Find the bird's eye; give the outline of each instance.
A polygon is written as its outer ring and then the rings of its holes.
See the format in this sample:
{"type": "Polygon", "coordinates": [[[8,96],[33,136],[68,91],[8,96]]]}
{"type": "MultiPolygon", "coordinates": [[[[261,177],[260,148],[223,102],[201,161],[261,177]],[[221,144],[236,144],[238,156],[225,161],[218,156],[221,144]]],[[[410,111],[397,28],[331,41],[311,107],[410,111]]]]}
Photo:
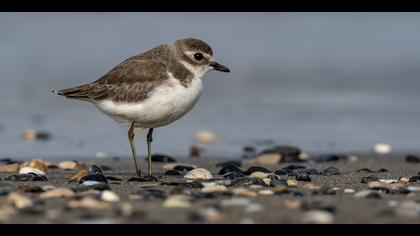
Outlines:
{"type": "Polygon", "coordinates": [[[203,59],[203,57],[204,59],[203,54],[199,53],[195,53],[197,54],[194,54],[194,58],[199,61],[203,59]]]}

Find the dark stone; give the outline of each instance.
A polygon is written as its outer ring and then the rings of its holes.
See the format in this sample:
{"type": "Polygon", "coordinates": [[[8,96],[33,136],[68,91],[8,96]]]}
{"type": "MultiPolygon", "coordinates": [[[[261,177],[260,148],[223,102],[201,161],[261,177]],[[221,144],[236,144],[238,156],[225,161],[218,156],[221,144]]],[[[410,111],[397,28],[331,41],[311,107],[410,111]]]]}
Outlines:
{"type": "Polygon", "coordinates": [[[15,164],[19,163],[18,164],[23,163],[21,162],[12,160],[11,158],[2,158],[4,159],[0,159],[0,163],[4,164],[5,165],[15,164]]]}
{"type": "Polygon", "coordinates": [[[255,172],[271,173],[273,172],[263,167],[255,166],[252,167],[250,167],[247,171],[243,172],[245,175],[250,175],[255,172]]]}
{"type": "Polygon", "coordinates": [[[111,188],[107,183],[103,183],[97,182],[96,184],[90,185],[83,185],[83,184],[74,188],[74,191],[79,192],[81,192],[91,190],[99,190],[97,191],[111,190],[111,188]]]}
{"type": "Polygon", "coordinates": [[[237,178],[239,179],[232,180],[231,186],[242,186],[259,185],[268,187],[266,183],[262,180],[258,178],[255,178],[243,177],[241,178],[237,178]]]}
{"type": "Polygon", "coordinates": [[[255,154],[257,150],[255,147],[251,146],[245,146],[244,145],[243,150],[245,153],[255,154]]]}
{"type": "Polygon", "coordinates": [[[218,197],[218,194],[216,193],[204,193],[198,192],[194,192],[190,195],[196,199],[214,199],[218,197]]]}
{"type": "Polygon", "coordinates": [[[406,156],[406,162],[411,163],[420,163],[420,157],[418,157],[413,155],[410,155],[406,156]]]}
{"type": "Polygon", "coordinates": [[[188,217],[188,221],[195,223],[201,223],[206,221],[204,217],[200,214],[197,212],[194,212],[190,213],[188,217]]]}
{"type": "Polygon", "coordinates": [[[110,176],[105,176],[108,181],[115,182],[119,182],[124,181],[122,179],[110,176]]]}
{"type": "Polygon", "coordinates": [[[366,184],[370,182],[376,181],[380,181],[379,180],[376,176],[372,175],[367,177],[362,177],[361,182],[362,183],[366,184]]]}
{"type": "Polygon", "coordinates": [[[282,176],[289,174],[290,173],[286,171],[282,169],[283,170],[278,170],[274,173],[277,175],[282,176]]]}
{"type": "Polygon", "coordinates": [[[18,186],[17,186],[16,190],[17,192],[34,193],[41,193],[45,192],[43,188],[39,186],[20,185],[18,186]]]}
{"type": "Polygon", "coordinates": [[[145,176],[141,177],[133,177],[127,180],[129,182],[158,182],[157,178],[156,178],[152,176],[145,176]]]}
{"type": "Polygon", "coordinates": [[[190,166],[180,165],[178,165],[174,167],[174,171],[175,170],[183,172],[186,171],[190,171],[194,169],[194,167],[190,166]]]}
{"type": "Polygon", "coordinates": [[[270,184],[272,187],[280,185],[288,186],[287,181],[286,179],[272,179],[270,184]]]}
{"type": "Polygon", "coordinates": [[[164,175],[167,176],[180,176],[183,174],[179,171],[175,170],[170,170],[166,171],[164,175]]]}
{"type": "Polygon", "coordinates": [[[284,168],[283,169],[283,170],[290,171],[302,169],[307,169],[307,167],[300,165],[290,165],[284,168]]]}
{"type": "Polygon", "coordinates": [[[88,171],[89,174],[99,174],[103,175],[103,173],[101,169],[97,166],[96,165],[92,165],[88,171]]]}
{"type": "Polygon", "coordinates": [[[420,176],[414,176],[410,178],[409,181],[410,182],[419,182],[420,180],[420,176]]]}
{"type": "Polygon", "coordinates": [[[36,135],[36,139],[42,141],[47,141],[51,139],[51,134],[48,133],[48,132],[40,131],[42,132],[37,132],[36,135]]]}
{"type": "Polygon", "coordinates": [[[181,183],[181,186],[185,187],[183,188],[196,189],[200,189],[204,187],[204,185],[200,182],[195,181],[193,182],[185,182],[181,183]]]}
{"type": "Polygon", "coordinates": [[[311,182],[312,180],[310,176],[305,174],[301,175],[298,175],[294,178],[298,181],[311,182]]]}
{"type": "Polygon", "coordinates": [[[95,174],[90,174],[80,179],[79,184],[82,184],[87,181],[93,181],[101,183],[108,183],[108,181],[106,177],[102,174],[101,173],[97,173],[95,174]]]}
{"type": "Polygon", "coordinates": [[[224,179],[228,179],[233,180],[239,178],[245,177],[245,175],[243,173],[239,172],[232,172],[228,173],[224,175],[223,176],[224,179]]]}
{"type": "Polygon", "coordinates": [[[322,155],[311,158],[316,162],[335,162],[343,160],[347,160],[347,155],[339,154],[331,154],[327,155],[322,155]]]}
{"type": "Polygon", "coordinates": [[[225,175],[225,174],[233,172],[238,173],[242,173],[242,171],[237,165],[233,164],[225,166],[219,171],[219,173],[217,174],[221,175],[225,175]]]}
{"type": "Polygon", "coordinates": [[[32,181],[30,180],[35,176],[37,175],[34,174],[14,174],[16,175],[12,175],[5,178],[5,181],[13,181],[11,182],[20,181],[24,182],[28,181],[32,181]]]}
{"type": "Polygon", "coordinates": [[[47,182],[48,180],[49,179],[45,176],[33,176],[30,180],[30,181],[39,182],[47,182]]]}
{"type": "Polygon", "coordinates": [[[358,170],[357,169],[356,173],[374,173],[376,172],[368,168],[363,168],[358,170]]]}
{"type": "Polygon", "coordinates": [[[152,158],[152,162],[167,163],[176,163],[177,161],[173,158],[167,155],[161,154],[154,154],[153,156],[152,154],[151,160],[152,158]]]}
{"type": "Polygon", "coordinates": [[[143,198],[147,200],[154,199],[165,199],[167,198],[167,194],[164,191],[155,189],[143,189],[145,190],[141,190],[134,193],[135,195],[139,195],[143,197],[143,198]]]}
{"type": "Polygon", "coordinates": [[[388,173],[389,171],[387,169],[383,168],[380,169],[376,172],[381,173],[388,173]]]}
{"type": "Polygon", "coordinates": [[[323,175],[328,175],[326,176],[336,175],[340,175],[340,170],[337,168],[333,167],[329,167],[327,168],[320,173],[323,175]]]}
{"type": "Polygon", "coordinates": [[[297,161],[299,154],[300,156],[301,151],[299,148],[291,146],[276,146],[269,149],[263,151],[259,154],[267,154],[274,153],[279,154],[281,155],[283,159],[288,158],[296,159],[297,161]]]}
{"type": "Polygon", "coordinates": [[[228,161],[226,162],[222,162],[217,164],[216,167],[223,167],[221,168],[227,167],[232,165],[236,165],[237,167],[241,167],[242,165],[240,161],[228,161]]]}
{"type": "Polygon", "coordinates": [[[290,175],[300,175],[304,174],[311,175],[319,175],[319,171],[313,168],[309,168],[305,169],[299,169],[295,170],[291,173],[288,174],[290,175]]]}

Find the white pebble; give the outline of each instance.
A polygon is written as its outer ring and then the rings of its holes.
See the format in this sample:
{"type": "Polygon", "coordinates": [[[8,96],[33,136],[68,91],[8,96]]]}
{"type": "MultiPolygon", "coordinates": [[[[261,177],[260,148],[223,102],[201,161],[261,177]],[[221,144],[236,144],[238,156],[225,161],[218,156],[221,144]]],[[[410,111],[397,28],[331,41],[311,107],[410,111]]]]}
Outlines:
{"type": "Polygon", "coordinates": [[[389,144],[379,143],[381,144],[376,144],[374,147],[374,152],[378,154],[384,155],[389,154],[392,152],[392,148],[389,144]]]}

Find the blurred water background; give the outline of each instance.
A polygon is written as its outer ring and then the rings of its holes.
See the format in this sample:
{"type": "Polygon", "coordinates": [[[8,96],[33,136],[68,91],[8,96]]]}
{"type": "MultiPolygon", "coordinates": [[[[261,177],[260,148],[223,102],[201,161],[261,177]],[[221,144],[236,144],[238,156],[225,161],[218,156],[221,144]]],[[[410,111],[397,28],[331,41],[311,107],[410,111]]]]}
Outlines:
{"type": "MultiPolygon", "coordinates": [[[[243,145],[268,145],[275,144],[296,145],[308,151],[322,152],[367,151],[377,142],[391,143],[396,151],[419,151],[420,118],[420,13],[0,13],[0,157],[34,158],[75,157],[93,157],[98,151],[111,155],[130,155],[125,130],[88,103],[66,100],[51,93],[52,89],[61,89],[94,81],[126,58],[160,44],[191,36],[203,39],[212,45],[217,60],[231,68],[231,74],[210,72],[205,79],[204,92],[198,104],[186,117],[167,127],[155,131],[154,152],[186,156],[198,130],[209,130],[219,134],[220,142],[216,145],[207,145],[206,156],[234,156],[241,153],[243,145]],[[21,136],[26,128],[50,132],[53,138],[46,142],[25,142],[21,136]]],[[[137,137],[138,153],[146,155],[145,135],[137,137]]]]}

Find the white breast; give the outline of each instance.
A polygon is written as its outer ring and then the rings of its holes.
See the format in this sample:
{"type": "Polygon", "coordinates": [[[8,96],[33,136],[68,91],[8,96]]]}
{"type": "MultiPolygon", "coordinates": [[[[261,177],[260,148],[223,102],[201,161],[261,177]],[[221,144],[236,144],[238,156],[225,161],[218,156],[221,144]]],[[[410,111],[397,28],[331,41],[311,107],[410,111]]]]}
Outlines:
{"type": "Polygon", "coordinates": [[[136,122],[136,127],[147,128],[154,128],[164,126],[177,120],[191,110],[198,100],[201,94],[202,88],[202,82],[201,78],[194,78],[187,88],[181,85],[180,81],[174,78],[170,72],[169,75],[169,80],[164,84],[158,87],[154,90],[149,98],[140,103],[116,103],[110,100],[106,100],[96,104],[98,108],[108,115],[120,122],[127,123],[136,122]]]}

